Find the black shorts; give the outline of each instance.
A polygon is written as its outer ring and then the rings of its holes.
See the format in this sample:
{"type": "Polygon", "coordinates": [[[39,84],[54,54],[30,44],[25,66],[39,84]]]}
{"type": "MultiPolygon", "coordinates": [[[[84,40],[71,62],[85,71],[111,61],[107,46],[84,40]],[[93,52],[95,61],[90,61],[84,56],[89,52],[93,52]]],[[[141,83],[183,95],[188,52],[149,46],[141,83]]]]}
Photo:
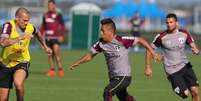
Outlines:
{"type": "Polygon", "coordinates": [[[110,79],[110,83],[105,87],[104,92],[108,92],[112,95],[114,95],[120,92],[121,91],[125,91],[123,93],[129,94],[127,92],[127,87],[130,85],[131,81],[131,77],[129,76],[115,76],[117,77],[112,77],[114,78],[110,79]]]}
{"type": "Polygon", "coordinates": [[[11,68],[7,68],[6,66],[1,63],[0,64],[0,88],[12,88],[13,84],[13,78],[14,74],[17,70],[21,69],[25,70],[26,74],[26,78],[27,78],[29,73],[28,74],[28,69],[30,65],[30,63],[28,62],[26,63],[20,63],[17,65],[11,68]]]}
{"type": "Polygon", "coordinates": [[[186,90],[191,88],[189,87],[195,86],[199,86],[199,84],[196,76],[192,68],[192,65],[189,63],[187,63],[182,69],[177,72],[172,74],[168,76],[168,78],[172,85],[172,87],[175,93],[181,96],[184,92],[186,90]]]}
{"type": "Polygon", "coordinates": [[[58,39],[46,39],[46,43],[48,47],[52,48],[53,46],[53,45],[57,44],[60,45],[61,44],[58,39]]]}

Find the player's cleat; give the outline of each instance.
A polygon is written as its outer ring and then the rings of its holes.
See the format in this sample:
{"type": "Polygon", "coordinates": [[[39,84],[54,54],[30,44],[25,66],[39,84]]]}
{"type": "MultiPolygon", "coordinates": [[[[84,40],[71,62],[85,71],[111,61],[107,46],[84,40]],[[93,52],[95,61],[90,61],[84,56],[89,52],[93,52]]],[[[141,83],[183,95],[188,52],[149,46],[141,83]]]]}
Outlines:
{"type": "Polygon", "coordinates": [[[53,70],[49,70],[46,75],[49,76],[54,76],[58,74],[53,70]]]}
{"type": "Polygon", "coordinates": [[[65,74],[63,70],[60,70],[56,73],[60,76],[64,76],[64,74],[65,74]]]}

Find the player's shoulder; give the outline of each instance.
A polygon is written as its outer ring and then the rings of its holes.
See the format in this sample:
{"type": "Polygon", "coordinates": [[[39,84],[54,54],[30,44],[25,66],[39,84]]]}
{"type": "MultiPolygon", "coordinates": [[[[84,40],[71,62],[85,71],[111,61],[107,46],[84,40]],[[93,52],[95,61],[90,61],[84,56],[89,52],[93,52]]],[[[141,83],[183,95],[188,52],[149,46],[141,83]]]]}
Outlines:
{"type": "Polygon", "coordinates": [[[8,22],[3,23],[3,26],[11,26],[12,28],[11,22],[7,21],[8,22]]]}
{"type": "Polygon", "coordinates": [[[48,11],[44,13],[43,16],[46,17],[52,14],[52,12],[48,11]]]}
{"type": "Polygon", "coordinates": [[[6,29],[11,29],[12,27],[12,25],[10,21],[6,21],[8,22],[3,23],[3,28],[6,29]]]}
{"type": "Polygon", "coordinates": [[[159,32],[156,36],[157,38],[161,38],[165,36],[165,34],[166,36],[168,32],[166,31],[168,30],[166,30],[159,32]]]}
{"type": "Polygon", "coordinates": [[[118,41],[129,40],[133,40],[138,37],[130,36],[122,36],[116,35],[116,37],[115,37],[118,41]]]}
{"type": "Polygon", "coordinates": [[[102,44],[100,43],[104,43],[104,42],[102,38],[99,38],[98,41],[97,41],[92,45],[95,46],[102,44]]]}
{"type": "Polygon", "coordinates": [[[188,34],[190,33],[187,29],[181,28],[179,29],[178,30],[178,31],[183,33],[188,34]]]}

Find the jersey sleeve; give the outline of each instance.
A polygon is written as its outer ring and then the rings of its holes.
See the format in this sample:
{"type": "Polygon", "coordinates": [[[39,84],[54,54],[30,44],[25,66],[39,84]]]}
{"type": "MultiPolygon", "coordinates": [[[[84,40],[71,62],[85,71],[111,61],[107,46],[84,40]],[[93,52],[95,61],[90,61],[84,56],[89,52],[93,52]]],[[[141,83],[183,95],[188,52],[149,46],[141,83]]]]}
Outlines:
{"type": "Polygon", "coordinates": [[[161,47],[162,46],[162,42],[161,39],[160,34],[157,34],[154,39],[152,43],[151,42],[151,46],[155,49],[158,47],[161,47]]]}
{"type": "Polygon", "coordinates": [[[194,40],[192,36],[189,32],[185,33],[187,34],[187,38],[186,42],[189,46],[189,44],[194,42],[194,40]]]}
{"type": "Polygon", "coordinates": [[[5,38],[9,38],[10,34],[11,34],[12,26],[10,23],[7,23],[3,24],[3,27],[1,32],[1,36],[0,37],[5,38]]]}
{"type": "Polygon", "coordinates": [[[127,36],[122,36],[124,37],[119,38],[121,37],[117,38],[117,40],[121,41],[126,48],[132,47],[138,43],[139,41],[139,37],[127,36]]]}
{"type": "Polygon", "coordinates": [[[33,34],[37,34],[39,31],[39,29],[38,29],[34,26],[33,25],[34,29],[33,34]]]}
{"type": "Polygon", "coordinates": [[[194,40],[190,33],[190,32],[185,29],[179,29],[179,31],[185,34],[186,34],[187,38],[186,39],[186,44],[188,44],[189,46],[189,44],[194,42],[194,40]]]}
{"type": "Polygon", "coordinates": [[[94,54],[102,52],[102,48],[100,46],[100,41],[97,42],[93,45],[92,46],[90,49],[90,51],[93,55],[94,54]]]}

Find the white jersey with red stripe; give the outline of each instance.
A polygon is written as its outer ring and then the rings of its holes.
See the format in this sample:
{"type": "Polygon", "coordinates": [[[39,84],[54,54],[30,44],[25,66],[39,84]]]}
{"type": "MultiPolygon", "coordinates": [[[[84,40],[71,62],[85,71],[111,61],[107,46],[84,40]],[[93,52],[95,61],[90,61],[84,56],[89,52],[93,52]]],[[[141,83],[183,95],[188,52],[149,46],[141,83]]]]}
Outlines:
{"type": "Polygon", "coordinates": [[[128,58],[128,52],[129,52],[128,48],[133,46],[134,45],[138,42],[138,38],[137,37],[125,36],[120,36],[116,35],[112,42],[106,43],[100,39],[98,42],[91,47],[91,52],[95,54],[96,53],[104,52],[103,53],[104,55],[106,60],[109,72],[109,77],[111,78],[115,76],[131,76],[131,67],[128,58]]]}
{"type": "Polygon", "coordinates": [[[162,55],[164,64],[165,70],[168,75],[172,74],[178,71],[185,66],[185,64],[189,62],[186,55],[185,50],[186,43],[188,45],[194,42],[193,38],[192,37],[189,32],[183,29],[178,29],[177,31],[173,33],[169,33],[166,31],[162,32],[156,36],[152,44],[153,49],[154,48],[161,47],[162,51],[162,55]]]}

